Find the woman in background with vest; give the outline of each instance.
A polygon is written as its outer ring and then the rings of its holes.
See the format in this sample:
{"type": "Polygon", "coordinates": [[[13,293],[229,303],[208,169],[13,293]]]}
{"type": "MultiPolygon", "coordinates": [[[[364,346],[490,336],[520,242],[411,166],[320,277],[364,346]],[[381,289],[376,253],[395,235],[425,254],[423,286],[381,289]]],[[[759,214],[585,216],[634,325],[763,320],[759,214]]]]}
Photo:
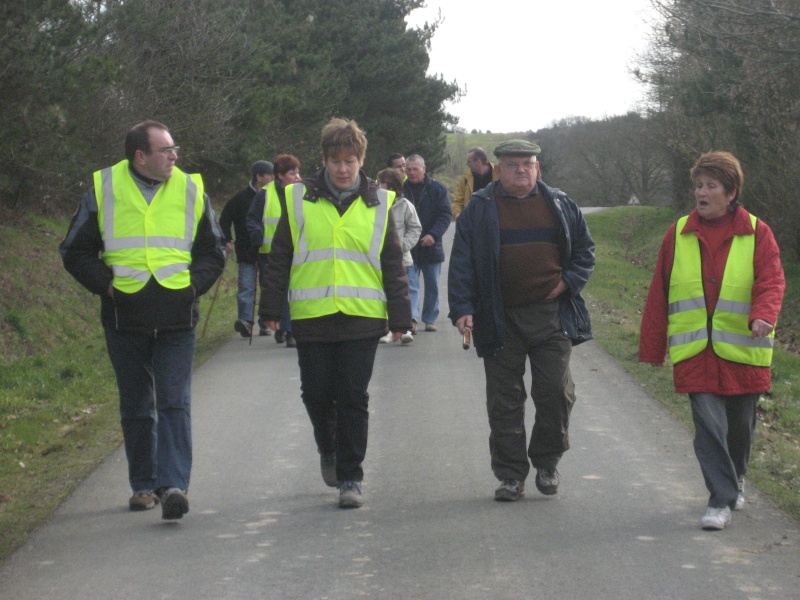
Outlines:
{"type": "Polygon", "coordinates": [[[324,483],[339,488],[339,507],[356,509],[363,504],[361,484],[367,444],[369,385],[379,338],[391,330],[397,339],[411,328],[410,303],[402,250],[390,210],[395,194],[382,189],[362,172],[368,142],[354,121],[334,118],[322,130],[323,167],[311,178],[285,188],[286,211],[281,215],[272,243],[266,275],[266,292],[260,307],[260,315],[270,328],[277,331],[288,289],[293,332],[296,339],[303,400],[312,423],[324,483]]]}
{"type": "Polygon", "coordinates": [[[772,352],[775,325],[780,311],[785,285],[779,250],[770,227],[738,204],[744,180],[739,161],[729,152],[712,152],[702,155],[690,172],[695,191],[696,209],[670,227],[662,243],[642,318],[639,361],[662,367],[668,351],[672,365],[676,392],[689,394],[695,429],[694,447],[710,496],[701,524],[704,530],[721,530],[731,521],[731,511],[744,508],[744,483],[756,421],[756,408],[759,396],[770,389],[772,352]]]}
{"type": "MultiPolygon", "coordinates": [[[[273,239],[280,217],[285,211],[285,187],[301,181],[299,160],[291,154],[280,154],[275,158],[274,167],[275,179],[255,196],[247,215],[246,222],[252,246],[258,248],[258,257],[259,279],[262,288],[261,301],[263,302],[266,283],[266,270],[273,239]]],[[[296,346],[292,333],[288,301],[287,297],[279,328],[275,333],[275,342],[286,343],[287,348],[296,346]]],[[[266,326],[263,320],[259,317],[259,326],[266,326]]]]}

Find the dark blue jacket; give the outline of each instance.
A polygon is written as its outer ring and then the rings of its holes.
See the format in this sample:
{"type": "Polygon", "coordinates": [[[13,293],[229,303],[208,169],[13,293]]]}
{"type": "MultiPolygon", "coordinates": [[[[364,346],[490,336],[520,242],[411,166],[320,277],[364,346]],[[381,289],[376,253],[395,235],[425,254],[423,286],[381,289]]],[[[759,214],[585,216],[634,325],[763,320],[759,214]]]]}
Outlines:
{"type": "MultiPolygon", "coordinates": [[[[470,201],[456,221],[456,231],[449,266],[448,282],[449,316],[453,324],[464,315],[473,314],[473,339],[478,355],[482,357],[494,355],[504,346],[505,336],[504,314],[500,282],[500,241],[498,212],[494,197],[495,182],[472,195],[470,201]]],[[[560,243],[563,278],[568,288],[559,298],[561,323],[565,335],[576,345],[592,338],[590,319],[585,303],[580,294],[595,266],[594,243],[579,207],[560,190],[548,186],[539,181],[539,190],[558,219],[560,226],[560,243]]]]}
{"type": "Polygon", "coordinates": [[[415,265],[442,263],[445,259],[442,239],[452,220],[452,211],[446,188],[439,182],[431,178],[426,174],[424,178],[422,192],[415,196],[407,179],[404,186],[405,197],[413,203],[417,212],[422,228],[420,239],[429,234],[435,239],[434,245],[426,247],[420,245],[420,242],[411,250],[415,265]]]}

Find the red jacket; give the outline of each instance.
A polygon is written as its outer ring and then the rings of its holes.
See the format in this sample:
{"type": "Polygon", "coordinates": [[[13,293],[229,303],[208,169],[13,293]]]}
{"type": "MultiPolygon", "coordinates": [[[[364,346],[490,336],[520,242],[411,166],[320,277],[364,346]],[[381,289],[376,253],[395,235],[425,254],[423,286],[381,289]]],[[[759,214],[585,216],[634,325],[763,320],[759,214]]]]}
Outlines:
{"type": "MultiPolygon", "coordinates": [[[[711,256],[704,234],[707,230],[695,209],[691,212],[683,232],[694,231],[700,242],[704,288],[708,315],[712,314],[720,293],[720,287],[733,235],[756,235],[754,262],[755,280],[752,293],[752,306],[749,320],[761,319],[773,325],[777,322],[785,287],[784,273],[781,265],[779,249],[771,229],[759,219],[755,233],[751,225],[748,211],[738,206],[733,217],[733,228],[716,257],[711,256]]],[[[759,367],[731,362],[718,357],[710,344],[698,355],[674,365],[673,374],[676,393],[712,393],[718,395],[733,395],[759,393],[769,390],[771,382],[770,367],[759,367]]],[[[662,242],[642,318],[640,341],[639,362],[662,364],[667,354],[667,313],[669,284],[675,249],[675,224],[672,224],[662,242]]]]}

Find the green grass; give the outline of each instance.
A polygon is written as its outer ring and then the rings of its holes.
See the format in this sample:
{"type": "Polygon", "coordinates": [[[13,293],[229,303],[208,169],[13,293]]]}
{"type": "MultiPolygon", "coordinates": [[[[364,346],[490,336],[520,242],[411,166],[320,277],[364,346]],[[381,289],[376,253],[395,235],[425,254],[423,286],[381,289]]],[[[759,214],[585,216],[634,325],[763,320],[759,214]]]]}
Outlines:
{"type": "MultiPolygon", "coordinates": [[[[597,247],[596,269],[586,289],[597,342],[607,351],[652,395],[660,401],[690,428],[692,422],[687,396],[674,393],[671,368],[658,369],[638,362],[638,333],[644,304],[655,264],[658,248],[668,227],[679,215],[670,209],[656,209],[644,207],[621,207],[586,216],[597,247]]],[[[800,386],[800,357],[797,353],[796,337],[799,331],[800,313],[796,299],[800,290],[800,270],[795,262],[785,265],[787,280],[786,298],[777,331],[778,344],[774,355],[772,390],[759,403],[758,424],[748,479],[795,519],[800,519],[800,386]]]]}
{"type": "MultiPolygon", "coordinates": [[[[67,221],[30,218],[9,226],[0,226],[0,295],[0,480],[0,560],[6,558],[110,452],[121,443],[116,387],[99,320],[99,299],[84,290],[64,271],[57,248],[67,229],[67,221]]],[[[196,364],[200,364],[231,336],[230,324],[235,318],[236,268],[232,261],[227,268],[205,337],[198,339],[196,364]]],[[[213,290],[201,302],[202,319],[198,336],[202,330],[213,290]]]]}

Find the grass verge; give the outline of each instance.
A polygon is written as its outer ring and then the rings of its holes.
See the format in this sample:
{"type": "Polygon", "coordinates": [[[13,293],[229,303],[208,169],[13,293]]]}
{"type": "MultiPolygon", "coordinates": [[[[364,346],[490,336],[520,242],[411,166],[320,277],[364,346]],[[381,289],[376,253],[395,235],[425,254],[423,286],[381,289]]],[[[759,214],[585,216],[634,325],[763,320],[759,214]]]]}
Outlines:
{"type": "MultiPolygon", "coordinates": [[[[638,362],[638,335],[641,317],[660,244],[668,226],[680,216],[671,209],[658,209],[643,207],[621,207],[586,216],[597,247],[596,269],[586,288],[596,340],[649,393],[655,397],[690,428],[691,415],[688,397],[674,393],[671,368],[658,369],[638,362]]],[[[800,308],[797,300],[800,289],[800,270],[795,262],[784,263],[787,285],[783,309],[777,331],[778,341],[774,355],[772,390],[759,403],[757,432],[754,443],[748,480],[765,493],[793,518],[800,520],[800,356],[797,352],[797,335],[800,330],[800,308]]]]}

